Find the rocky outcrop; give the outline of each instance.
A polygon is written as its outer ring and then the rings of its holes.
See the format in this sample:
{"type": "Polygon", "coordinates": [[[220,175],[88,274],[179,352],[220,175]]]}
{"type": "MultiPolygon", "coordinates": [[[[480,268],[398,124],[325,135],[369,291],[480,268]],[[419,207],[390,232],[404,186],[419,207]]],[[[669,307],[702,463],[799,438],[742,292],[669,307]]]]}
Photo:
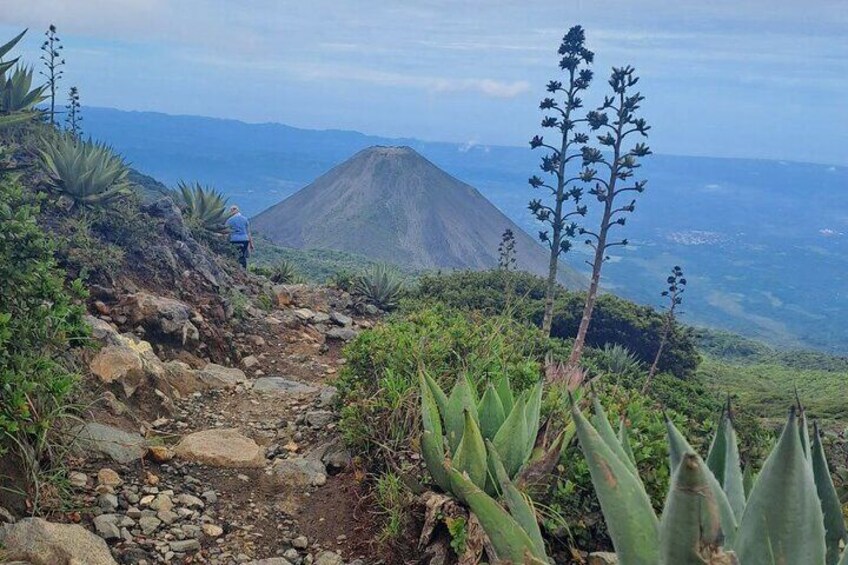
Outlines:
{"type": "Polygon", "coordinates": [[[21,560],[34,565],[116,565],[107,545],[103,540],[79,525],[51,523],[39,518],[29,518],[0,527],[0,556],[5,561],[21,560]]]}
{"type": "Polygon", "coordinates": [[[261,467],[264,463],[264,456],[261,448],[251,439],[244,436],[235,429],[212,429],[193,433],[184,437],[174,450],[176,456],[186,460],[203,463],[209,466],[235,468],[261,467]]]}
{"type": "Polygon", "coordinates": [[[182,301],[150,294],[146,292],[138,292],[126,296],[121,305],[121,310],[127,318],[129,323],[143,326],[145,330],[157,333],[185,344],[190,341],[196,341],[200,339],[200,333],[195,323],[203,323],[202,317],[190,306],[182,301]]]}

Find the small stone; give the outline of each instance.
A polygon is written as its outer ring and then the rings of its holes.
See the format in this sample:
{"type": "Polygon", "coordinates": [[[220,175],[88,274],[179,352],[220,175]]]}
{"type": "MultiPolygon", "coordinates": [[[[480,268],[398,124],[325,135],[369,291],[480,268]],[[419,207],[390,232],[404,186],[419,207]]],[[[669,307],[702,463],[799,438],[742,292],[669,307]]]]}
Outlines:
{"type": "Polygon", "coordinates": [[[323,407],[327,407],[331,406],[335,403],[338,398],[338,388],[331,386],[327,386],[322,388],[319,396],[319,404],[323,407]]]}
{"type": "Polygon", "coordinates": [[[184,506],[191,508],[204,508],[205,506],[204,502],[199,498],[195,496],[186,493],[180,494],[177,498],[177,503],[184,506]]]}
{"type": "Polygon", "coordinates": [[[344,565],[344,561],[340,555],[334,552],[330,551],[324,551],[318,555],[314,562],[314,565],[344,565]]]}
{"type": "Polygon", "coordinates": [[[78,488],[83,488],[87,485],[88,481],[88,477],[85,473],[77,472],[71,472],[68,477],[69,484],[73,487],[78,488]]]}
{"type": "Polygon", "coordinates": [[[202,526],[203,533],[207,536],[213,538],[217,538],[223,534],[223,530],[219,525],[207,523],[202,526]]]}
{"type": "Polygon", "coordinates": [[[96,533],[105,540],[120,539],[120,531],[117,525],[118,516],[115,514],[102,514],[94,518],[93,522],[96,533]]]}
{"type": "Polygon", "coordinates": [[[347,327],[337,327],[329,330],[326,334],[327,338],[332,339],[343,341],[347,342],[352,340],[358,335],[357,331],[351,328],[347,327]]]}
{"type": "Polygon", "coordinates": [[[217,495],[214,490],[209,490],[203,492],[201,496],[207,503],[211,504],[215,504],[218,499],[217,495]]]}
{"type": "Polygon", "coordinates": [[[163,494],[159,494],[150,502],[149,507],[154,510],[160,511],[161,510],[171,510],[173,507],[173,502],[169,495],[163,494]]]}
{"type": "Polygon", "coordinates": [[[588,565],[617,565],[619,561],[615,553],[607,552],[594,552],[589,555],[588,561],[588,565]]]}
{"type": "Polygon", "coordinates": [[[152,516],[142,516],[138,521],[140,527],[145,535],[150,535],[161,525],[161,521],[157,518],[152,516]]]}
{"type": "Polygon", "coordinates": [[[116,487],[122,485],[123,481],[118,473],[110,468],[101,468],[98,472],[98,484],[112,487],[116,487]]]}
{"type": "Polygon", "coordinates": [[[337,311],[333,311],[330,315],[331,320],[335,323],[341,326],[352,326],[353,322],[352,318],[337,311]]]}
{"type": "Polygon", "coordinates": [[[294,309],[294,313],[297,318],[303,321],[308,321],[314,317],[314,312],[307,308],[294,309]]]}
{"type": "Polygon", "coordinates": [[[165,463],[171,460],[175,456],[172,450],[165,446],[150,446],[148,449],[148,457],[153,461],[160,464],[165,463]]]}
{"type": "Polygon", "coordinates": [[[295,548],[299,549],[303,549],[307,548],[309,544],[307,536],[300,535],[292,540],[291,545],[295,548]]]}
{"type": "Polygon", "coordinates": [[[98,506],[105,512],[115,512],[118,508],[118,499],[116,495],[112,494],[102,494],[98,496],[98,506]]]}
{"type": "Polygon", "coordinates": [[[170,542],[169,545],[172,551],[180,553],[183,553],[191,551],[196,551],[200,549],[200,544],[198,540],[194,539],[187,539],[185,540],[179,540],[170,542]]]}
{"type": "Polygon", "coordinates": [[[257,357],[253,355],[251,355],[242,359],[241,362],[242,366],[247,369],[251,369],[260,363],[257,357]]]}
{"type": "Polygon", "coordinates": [[[157,518],[167,525],[171,525],[179,519],[179,515],[171,510],[161,510],[157,512],[157,518]]]}
{"type": "Polygon", "coordinates": [[[305,417],[307,424],[315,428],[320,428],[325,426],[333,421],[335,417],[335,413],[328,410],[316,410],[314,411],[307,412],[305,417]]]}

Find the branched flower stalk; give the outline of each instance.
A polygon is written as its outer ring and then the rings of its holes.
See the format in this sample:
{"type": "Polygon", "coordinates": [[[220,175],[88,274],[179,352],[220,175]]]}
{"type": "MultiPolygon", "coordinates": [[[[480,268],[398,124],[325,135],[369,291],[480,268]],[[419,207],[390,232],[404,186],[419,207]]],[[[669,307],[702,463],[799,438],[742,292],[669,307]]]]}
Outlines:
{"type": "Polygon", "coordinates": [[[669,303],[668,308],[664,317],[664,322],[659,346],[655,357],[641,392],[643,394],[647,393],[653,378],[657,370],[658,364],[676,319],[676,310],[678,306],[682,304],[682,295],[685,291],[687,281],[684,277],[683,272],[680,266],[674,266],[666,281],[669,287],[660,294],[667,298],[669,303]]]}
{"type": "Polygon", "coordinates": [[[546,90],[553,96],[563,96],[559,103],[554,97],[545,97],[540,104],[540,109],[552,112],[541,121],[542,128],[557,129],[559,138],[555,144],[546,143],[542,136],[535,136],[530,142],[531,149],[544,148],[549,152],[542,156],[540,169],[551,178],[550,183],[535,175],[528,180],[533,189],[546,188],[553,198],[552,205],[543,204],[541,199],[531,199],[528,207],[539,222],[551,228],[539,232],[539,239],[550,247],[550,258],[542,329],[546,336],[550,334],[559,257],[571,248],[570,239],[576,235],[578,227],[573,218],[586,215],[586,207],[579,204],[584,192],[579,183],[581,175],[569,178],[566,170],[569,163],[581,157],[582,153],[578,149],[588,141],[588,135],[576,131],[577,124],[588,120],[574,118],[573,114],[584,106],[580,94],[588,88],[593,76],[592,71],[587,67],[593,62],[594,54],[585,47],[585,32],[581,26],[573,26],[565,35],[558,51],[561,56],[560,68],[567,73],[568,82],[550,81],[546,90]],[[565,205],[569,200],[573,201],[573,208],[565,211],[565,205]]]}
{"type": "Polygon", "coordinates": [[[630,193],[641,193],[645,190],[646,180],[633,180],[636,168],[640,167],[639,159],[651,154],[649,147],[640,141],[628,149],[625,145],[633,135],[646,136],[650,128],[642,117],[636,115],[644,98],[639,92],[631,94],[632,89],[638,82],[634,67],[613,68],[609,82],[614,94],[606,97],[602,106],[597,110],[589,112],[586,119],[592,131],[598,132],[598,143],[607,150],[607,154],[597,148],[584,146],[582,150],[583,170],[580,176],[581,180],[592,185],[588,192],[603,206],[600,223],[597,232],[580,227],[579,234],[586,236],[585,243],[593,249],[592,273],[580,324],[568,365],[576,366],[580,361],[598,292],[602,266],[609,258],[607,254],[610,248],[628,245],[627,239],[611,239],[610,230],[616,226],[625,226],[626,215],[635,211],[635,198],[622,205],[620,200],[630,193]]]}
{"type": "Polygon", "coordinates": [[[58,82],[64,74],[61,67],[65,65],[65,60],[61,56],[61,52],[63,48],[61,41],[57,34],[57,29],[55,25],[51,24],[45,34],[46,38],[41,47],[43,53],[40,57],[44,64],[45,70],[39,72],[46,78],[46,86],[49,93],[50,103],[49,117],[51,125],[58,125],[55,118],[56,92],[58,82]]]}
{"type": "Polygon", "coordinates": [[[65,120],[67,130],[76,137],[82,137],[82,130],[81,125],[82,119],[79,92],[77,87],[74,86],[69,89],[68,98],[68,103],[66,106],[66,115],[65,120]]]}

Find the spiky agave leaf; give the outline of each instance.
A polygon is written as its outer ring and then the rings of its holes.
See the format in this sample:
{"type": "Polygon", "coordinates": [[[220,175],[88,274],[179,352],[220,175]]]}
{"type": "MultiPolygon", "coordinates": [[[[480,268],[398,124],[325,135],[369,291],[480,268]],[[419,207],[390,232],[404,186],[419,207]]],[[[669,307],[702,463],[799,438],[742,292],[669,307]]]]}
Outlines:
{"type": "Polygon", "coordinates": [[[659,523],[643,485],[633,474],[629,467],[582,414],[576,405],[572,403],[572,414],[581,448],[587,461],[592,479],[619,561],[627,565],[656,565],[659,561],[659,523]]]}
{"type": "Polygon", "coordinates": [[[4,78],[4,83],[0,89],[0,114],[11,114],[30,111],[40,102],[46,99],[44,95],[45,86],[32,88],[33,69],[21,66],[17,66],[9,76],[4,78]]]}
{"type": "Polygon", "coordinates": [[[545,546],[538,523],[535,511],[531,503],[524,494],[517,489],[510,479],[503,465],[497,450],[491,442],[486,443],[489,459],[489,468],[494,470],[495,478],[500,486],[500,490],[510,512],[513,517],[525,531],[532,542],[537,556],[545,557],[545,546]]]}
{"type": "Polygon", "coordinates": [[[443,420],[446,418],[446,413],[448,400],[446,395],[442,389],[438,384],[426,370],[422,369],[421,372],[423,375],[424,381],[432,394],[443,420]]]}
{"type": "Polygon", "coordinates": [[[594,412],[592,421],[596,430],[609,447],[627,468],[640,484],[641,482],[638,471],[633,460],[628,457],[616,433],[613,429],[601,404],[597,395],[593,395],[593,404],[594,412]]]}
{"type": "Polygon", "coordinates": [[[527,428],[525,396],[521,395],[516,401],[510,413],[492,441],[499,454],[501,454],[503,463],[507,473],[510,477],[514,477],[526,460],[524,454],[527,443],[527,437],[530,432],[527,428]]]}
{"type": "Polygon", "coordinates": [[[477,403],[475,391],[466,374],[461,374],[458,379],[447,401],[444,417],[445,431],[451,452],[455,454],[461,440],[465,426],[465,410],[477,421],[479,421],[476,408],[477,403]]]}
{"type": "Polygon", "coordinates": [[[485,439],[489,440],[493,439],[495,435],[500,428],[504,421],[506,416],[500,398],[492,384],[489,383],[478,406],[478,412],[481,431],[485,439]]]}
{"type": "Polygon", "coordinates": [[[404,281],[395,269],[383,264],[378,264],[368,269],[355,280],[352,293],[364,299],[385,310],[391,310],[395,308],[404,291],[404,281]]]}
{"type": "Polygon", "coordinates": [[[495,382],[495,387],[501,400],[505,414],[509,414],[514,406],[515,400],[508,375],[502,374],[495,382]]]}
{"type": "Polygon", "coordinates": [[[744,510],[746,502],[746,496],[736,433],[732,423],[732,419],[728,416],[725,432],[726,437],[725,442],[726,453],[724,458],[725,464],[723,489],[726,494],[737,521],[741,520],[744,510]]]}
{"type": "Polygon", "coordinates": [[[533,542],[517,521],[491,497],[484,492],[460,472],[453,468],[449,468],[448,472],[458,497],[468,505],[477,517],[488,536],[499,560],[515,564],[532,564],[547,563],[546,558],[536,556],[533,542]]]}
{"type": "Polygon", "coordinates": [[[444,465],[445,459],[444,442],[439,411],[432,392],[427,384],[424,376],[422,374],[420,381],[422,423],[424,430],[421,441],[422,454],[428,469],[436,484],[446,492],[450,492],[450,483],[444,465]]]}
{"type": "Polygon", "coordinates": [[[487,477],[487,457],[485,444],[476,420],[468,409],[464,409],[464,432],[452,462],[453,467],[459,471],[466,474],[473,483],[481,488],[485,488],[487,477]]]}
{"type": "Polygon", "coordinates": [[[728,409],[730,402],[729,396],[726,403],[722,408],[719,421],[709,449],[707,455],[706,464],[720,484],[724,485],[724,475],[726,464],[725,460],[727,451],[726,440],[727,438],[726,429],[728,421],[728,409]]]}
{"type": "Polygon", "coordinates": [[[775,563],[820,565],[825,563],[825,539],[824,520],[811,467],[807,461],[798,431],[798,417],[794,405],[776,446],[767,459],[749,497],[733,546],[742,564],[775,563]]]}
{"type": "Polygon", "coordinates": [[[718,506],[708,483],[703,461],[694,453],[686,453],[673,476],[671,487],[666,500],[660,526],[661,565],[703,565],[719,562],[717,558],[724,555],[721,545],[723,538],[720,522],[718,506]]]}
{"type": "Polygon", "coordinates": [[[12,39],[6,43],[0,46],[0,59],[2,59],[6,54],[10,52],[26,33],[29,29],[25,29],[12,39]]]}
{"type": "MultiPolygon", "coordinates": [[[[719,515],[723,533],[729,544],[737,534],[738,523],[726,494],[708,466],[704,463],[705,474],[707,481],[719,509],[719,515]]],[[[666,414],[666,425],[668,434],[670,467],[672,474],[676,471],[687,453],[696,453],[689,443],[666,414]]]]}
{"type": "Polygon", "coordinates": [[[635,466],[636,464],[635,456],[632,450],[626,424],[626,415],[621,415],[619,423],[618,440],[631,463],[635,466]]]}
{"type": "Polygon", "coordinates": [[[834,565],[839,560],[840,542],[848,542],[848,536],[840,502],[834,486],[821,441],[820,432],[817,422],[814,422],[811,455],[814,480],[824,519],[826,548],[826,565],[834,565]]]}
{"type": "Polygon", "coordinates": [[[540,380],[529,391],[525,415],[527,426],[527,438],[524,459],[529,458],[535,444],[537,432],[540,426],[540,420],[542,396],[542,384],[540,380]]]}
{"type": "Polygon", "coordinates": [[[53,188],[72,199],[76,204],[84,206],[95,206],[107,203],[128,193],[130,189],[127,179],[128,169],[122,158],[113,152],[109,146],[97,142],[79,140],[69,134],[62,134],[49,141],[42,141],[43,148],[40,152],[42,165],[53,188]]]}

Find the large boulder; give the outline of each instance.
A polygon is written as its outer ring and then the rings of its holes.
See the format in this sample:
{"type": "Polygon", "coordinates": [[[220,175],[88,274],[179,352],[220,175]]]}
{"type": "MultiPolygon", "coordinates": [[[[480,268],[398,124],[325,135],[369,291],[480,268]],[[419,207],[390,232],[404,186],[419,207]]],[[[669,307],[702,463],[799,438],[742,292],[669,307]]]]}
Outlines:
{"type": "Polygon", "coordinates": [[[51,523],[39,518],[29,518],[0,527],[0,552],[3,562],[19,560],[35,565],[116,565],[107,545],[102,539],[79,525],[51,523]]]}
{"type": "Polygon", "coordinates": [[[91,327],[91,337],[100,342],[105,344],[116,345],[120,343],[118,330],[105,321],[90,315],[84,315],[84,321],[91,327]]]}
{"type": "Polygon", "coordinates": [[[127,397],[131,396],[145,378],[144,365],[140,353],[125,345],[109,345],[100,350],[90,364],[90,371],[104,384],[111,384],[117,382],[123,385],[127,397]]]}
{"type": "Polygon", "coordinates": [[[94,453],[107,456],[119,463],[126,464],[144,457],[146,453],[146,445],[143,437],[136,433],[127,432],[111,426],[95,422],[89,422],[77,427],[74,431],[75,439],[74,445],[78,452],[85,453],[94,453]]]}
{"type": "Polygon", "coordinates": [[[209,386],[200,378],[199,371],[193,369],[187,364],[180,361],[173,360],[164,363],[165,374],[163,378],[172,388],[176,390],[181,397],[186,397],[196,392],[208,390],[209,386]]]}
{"type": "Polygon", "coordinates": [[[139,292],[128,295],[124,300],[122,306],[131,324],[139,324],[149,330],[160,333],[177,340],[184,344],[190,341],[196,341],[200,339],[199,331],[193,322],[200,320],[199,315],[187,304],[178,300],[154,295],[144,292],[139,292]]]}
{"type": "Polygon", "coordinates": [[[175,454],[182,459],[197,462],[216,467],[238,468],[261,467],[264,463],[264,456],[261,448],[251,439],[244,436],[235,429],[211,429],[190,434],[184,437],[175,449],[175,454]]]}

